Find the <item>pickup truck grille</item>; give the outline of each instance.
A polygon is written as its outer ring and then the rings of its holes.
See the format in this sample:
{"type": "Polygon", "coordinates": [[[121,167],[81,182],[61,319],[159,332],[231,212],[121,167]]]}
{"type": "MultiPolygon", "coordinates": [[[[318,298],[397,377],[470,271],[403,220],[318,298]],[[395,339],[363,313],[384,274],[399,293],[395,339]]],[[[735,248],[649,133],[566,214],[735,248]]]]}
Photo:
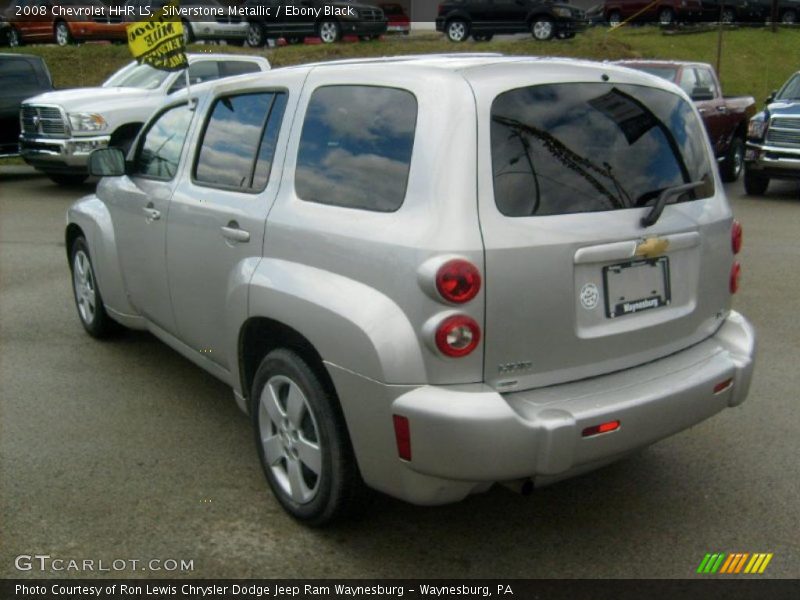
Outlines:
{"type": "Polygon", "coordinates": [[[770,123],[766,137],[766,142],[771,145],[775,146],[794,147],[800,147],[800,118],[774,117],[770,123]]]}
{"type": "Polygon", "coordinates": [[[22,132],[26,134],[56,137],[66,137],[67,130],[60,110],[56,107],[27,105],[23,105],[21,112],[21,116],[22,132]]]}

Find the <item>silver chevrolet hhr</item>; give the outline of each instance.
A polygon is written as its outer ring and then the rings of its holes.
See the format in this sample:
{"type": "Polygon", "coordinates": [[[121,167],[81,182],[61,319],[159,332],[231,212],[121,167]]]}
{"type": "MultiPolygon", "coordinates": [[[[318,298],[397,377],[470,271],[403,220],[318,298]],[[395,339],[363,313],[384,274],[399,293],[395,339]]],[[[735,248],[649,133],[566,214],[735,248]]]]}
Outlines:
{"type": "Polygon", "coordinates": [[[756,351],[753,328],[730,304],[739,283],[741,228],[733,219],[699,115],[683,91],[664,80],[609,64],[485,55],[407,57],[307,65],[210,83],[173,98],[153,115],[126,158],[114,148],[94,152],[91,172],[104,176],[95,192],[69,209],[66,239],[78,313],[87,332],[100,338],[119,326],[146,330],[232,387],[237,402],[251,417],[258,451],[269,485],[288,513],[312,525],[328,522],[352,507],[363,484],[415,504],[451,503],[502,482],[522,491],[601,466],[745,401],[756,351]]]}

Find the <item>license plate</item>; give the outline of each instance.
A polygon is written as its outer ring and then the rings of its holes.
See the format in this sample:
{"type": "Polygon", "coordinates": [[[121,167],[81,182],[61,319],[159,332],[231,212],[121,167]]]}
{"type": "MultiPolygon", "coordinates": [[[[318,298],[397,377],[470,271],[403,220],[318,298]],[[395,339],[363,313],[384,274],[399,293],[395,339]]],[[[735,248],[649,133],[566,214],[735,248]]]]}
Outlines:
{"type": "Polygon", "coordinates": [[[665,306],[670,303],[670,278],[668,257],[664,256],[658,258],[637,260],[625,263],[607,266],[603,268],[606,314],[607,318],[615,318],[665,306]]]}

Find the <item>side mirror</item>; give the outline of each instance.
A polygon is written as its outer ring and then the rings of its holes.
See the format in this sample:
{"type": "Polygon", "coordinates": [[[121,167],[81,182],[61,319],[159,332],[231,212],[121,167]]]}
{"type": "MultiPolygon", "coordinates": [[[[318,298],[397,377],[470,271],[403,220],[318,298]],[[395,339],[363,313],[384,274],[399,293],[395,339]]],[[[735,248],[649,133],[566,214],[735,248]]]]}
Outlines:
{"type": "Polygon", "coordinates": [[[768,96],[766,99],[766,104],[769,104],[773,102],[777,94],[777,90],[773,90],[768,96]]]}
{"type": "Polygon", "coordinates": [[[692,89],[691,99],[695,101],[702,101],[711,100],[715,98],[713,92],[710,88],[702,87],[696,87],[692,89]]]}
{"type": "Polygon", "coordinates": [[[126,174],[126,169],[125,156],[121,149],[114,147],[96,149],[89,155],[89,164],[88,168],[90,175],[106,177],[112,177],[121,176],[126,174]]]}

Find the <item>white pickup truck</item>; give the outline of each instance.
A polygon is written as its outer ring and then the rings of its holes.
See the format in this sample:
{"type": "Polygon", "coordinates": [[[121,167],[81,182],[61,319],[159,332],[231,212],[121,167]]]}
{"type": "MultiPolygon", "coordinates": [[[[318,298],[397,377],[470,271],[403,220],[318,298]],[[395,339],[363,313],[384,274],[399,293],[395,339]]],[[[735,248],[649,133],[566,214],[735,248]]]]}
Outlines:
{"type": "MultiPolygon", "coordinates": [[[[118,71],[99,87],[74,89],[50,92],[27,99],[21,106],[21,134],[19,139],[20,153],[26,162],[46,174],[56,183],[66,185],[82,183],[88,176],[88,156],[93,150],[111,145],[127,150],[141,127],[167,96],[185,87],[187,78],[184,71],[171,73],[133,62],[118,71]]],[[[188,54],[190,84],[243,74],[270,70],[270,65],[266,58],[225,54],[188,54]]]]}

